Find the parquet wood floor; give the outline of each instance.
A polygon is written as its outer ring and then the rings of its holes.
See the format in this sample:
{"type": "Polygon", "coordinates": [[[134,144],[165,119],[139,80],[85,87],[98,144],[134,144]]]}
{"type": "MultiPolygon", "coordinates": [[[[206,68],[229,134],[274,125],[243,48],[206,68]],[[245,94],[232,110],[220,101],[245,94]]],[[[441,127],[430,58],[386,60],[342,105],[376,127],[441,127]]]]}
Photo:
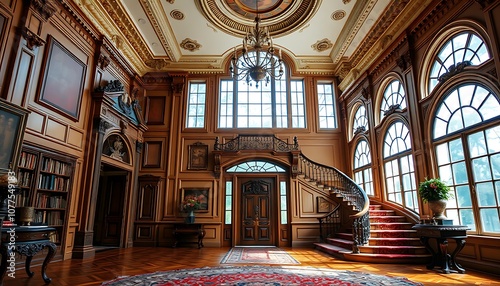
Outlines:
{"type": "MultiPolygon", "coordinates": [[[[161,247],[154,248],[144,247],[135,247],[126,249],[114,249],[97,253],[94,258],[83,260],[69,260],[50,263],[47,270],[47,275],[53,279],[49,286],[99,285],[103,282],[120,276],[131,275],[160,271],[187,268],[195,268],[209,266],[220,266],[220,261],[230,248],[205,248],[199,249],[192,247],[169,248],[161,247]]],[[[338,260],[316,250],[307,248],[284,248],[304,266],[366,272],[391,276],[407,277],[408,279],[428,285],[500,285],[500,277],[488,275],[468,270],[466,274],[442,274],[432,270],[427,270],[424,265],[407,265],[373,264],[358,263],[338,260]]],[[[34,286],[45,285],[40,274],[41,266],[35,266],[31,268],[35,273],[34,277],[28,278],[24,270],[19,268],[16,272],[16,278],[5,277],[4,286],[34,286]]]]}

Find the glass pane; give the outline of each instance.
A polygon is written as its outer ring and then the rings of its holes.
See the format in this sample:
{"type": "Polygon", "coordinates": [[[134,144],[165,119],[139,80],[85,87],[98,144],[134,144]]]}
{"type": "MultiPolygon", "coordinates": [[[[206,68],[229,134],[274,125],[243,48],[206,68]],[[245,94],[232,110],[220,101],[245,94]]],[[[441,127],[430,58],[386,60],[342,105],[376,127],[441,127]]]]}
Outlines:
{"type": "Polygon", "coordinates": [[[472,206],[472,204],[470,191],[468,186],[466,185],[462,186],[457,186],[456,189],[456,199],[458,203],[458,207],[463,208],[473,207],[472,206]]]}
{"type": "Polygon", "coordinates": [[[490,166],[487,157],[481,157],[483,158],[474,159],[472,163],[473,167],[473,172],[475,181],[481,181],[490,180],[491,178],[490,166]]]}
{"type": "Polygon", "coordinates": [[[439,176],[440,178],[445,184],[450,185],[453,183],[453,180],[451,167],[450,165],[447,165],[439,167],[439,176]]]}
{"type": "Polygon", "coordinates": [[[450,162],[449,155],[448,145],[445,143],[446,144],[441,144],[436,147],[436,156],[438,165],[442,165],[450,162]]]}
{"type": "Polygon", "coordinates": [[[497,208],[492,208],[488,209],[482,209],[480,210],[481,222],[483,230],[483,231],[488,232],[493,232],[500,233],[500,224],[499,213],[497,208]]]}
{"type": "MultiPolygon", "coordinates": [[[[457,184],[461,184],[468,183],[468,179],[465,162],[459,162],[461,163],[456,163],[452,165],[453,171],[454,183],[457,184]]],[[[452,182],[448,183],[451,184],[451,183],[452,182]]]]}
{"type": "Polygon", "coordinates": [[[464,154],[463,150],[462,143],[461,139],[455,139],[457,140],[450,141],[449,144],[449,148],[452,162],[461,161],[459,160],[464,160],[464,154]]]}
{"type": "Polygon", "coordinates": [[[474,215],[472,210],[470,209],[463,209],[459,211],[460,215],[461,225],[465,225],[472,229],[471,230],[471,231],[475,231],[476,229],[474,221],[474,215]]]}
{"type": "Polygon", "coordinates": [[[494,207],[496,206],[495,193],[493,188],[493,184],[490,182],[486,182],[488,183],[481,183],[476,185],[476,189],[477,193],[479,207],[494,207]]]}
{"type": "Polygon", "coordinates": [[[486,142],[484,136],[483,132],[477,132],[477,133],[469,135],[468,137],[469,151],[471,155],[472,159],[473,158],[487,154],[486,142]]]}
{"type": "Polygon", "coordinates": [[[489,153],[493,153],[500,152],[500,126],[496,126],[496,127],[486,130],[486,136],[487,140],[488,150],[489,153]]]}

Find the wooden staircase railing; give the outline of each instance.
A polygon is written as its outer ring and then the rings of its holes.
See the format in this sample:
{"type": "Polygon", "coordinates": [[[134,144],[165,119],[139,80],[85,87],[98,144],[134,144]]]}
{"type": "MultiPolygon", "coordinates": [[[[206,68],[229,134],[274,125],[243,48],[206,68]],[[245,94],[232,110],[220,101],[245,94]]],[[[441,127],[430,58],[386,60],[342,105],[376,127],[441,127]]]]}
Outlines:
{"type": "MultiPolygon", "coordinates": [[[[298,156],[297,173],[303,175],[307,181],[314,182],[320,188],[324,190],[329,190],[330,193],[334,193],[339,197],[341,197],[358,212],[349,216],[353,221],[352,229],[353,235],[353,253],[359,253],[359,246],[366,244],[368,241],[370,233],[369,210],[369,199],[365,192],[349,177],[337,169],[332,167],[316,163],[309,159],[301,153],[298,156]]],[[[336,222],[331,217],[334,213],[330,213],[320,219],[320,226],[324,225],[328,222],[336,222]]],[[[329,226],[333,229],[338,226],[329,226]]]]}
{"type": "MultiPolygon", "coordinates": [[[[217,179],[220,177],[222,156],[225,154],[232,154],[246,150],[264,150],[282,154],[287,153],[291,153],[291,173],[294,178],[298,175],[302,175],[306,181],[315,183],[316,186],[315,191],[326,197],[330,197],[332,193],[346,201],[348,205],[352,205],[354,210],[358,212],[349,216],[353,221],[352,229],[353,235],[353,253],[359,253],[359,246],[367,244],[370,233],[369,210],[369,200],[365,192],[349,177],[337,169],[332,167],[316,163],[304,156],[300,150],[297,137],[294,137],[292,144],[288,143],[280,139],[273,135],[240,135],[224,143],[220,143],[218,137],[216,137],[214,147],[214,173],[217,179]]],[[[332,235],[331,231],[337,231],[342,222],[341,217],[342,211],[337,208],[319,220],[322,239],[325,239],[327,235],[332,235]]]]}

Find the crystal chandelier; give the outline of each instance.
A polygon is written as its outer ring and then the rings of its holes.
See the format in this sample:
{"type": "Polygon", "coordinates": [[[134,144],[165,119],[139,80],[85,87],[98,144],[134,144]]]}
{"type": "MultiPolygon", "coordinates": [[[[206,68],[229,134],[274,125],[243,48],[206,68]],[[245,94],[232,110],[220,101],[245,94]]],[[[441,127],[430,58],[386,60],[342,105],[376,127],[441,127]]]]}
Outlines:
{"type": "Polygon", "coordinates": [[[275,51],[272,40],[267,27],[261,28],[260,25],[261,20],[258,14],[258,6],[255,21],[255,28],[248,32],[243,39],[243,46],[241,58],[237,59],[236,46],[233,51],[233,56],[231,61],[230,72],[233,78],[239,81],[245,79],[248,85],[252,85],[251,81],[255,82],[257,89],[259,86],[259,82],[265,79],[267,85],[270,81],[271,78],[276,79],[280,79],[283,74],[283,68],[281,52],[280,49],[278,59],[274,54],[275,51]]]}

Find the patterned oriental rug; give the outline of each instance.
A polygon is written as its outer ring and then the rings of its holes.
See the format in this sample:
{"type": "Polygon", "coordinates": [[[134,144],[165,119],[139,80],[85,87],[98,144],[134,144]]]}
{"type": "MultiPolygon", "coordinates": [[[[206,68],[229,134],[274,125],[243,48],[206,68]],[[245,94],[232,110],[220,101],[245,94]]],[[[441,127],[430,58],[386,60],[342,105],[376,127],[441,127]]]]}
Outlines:
{"type": "Polygon", "coordinates": [[[294,285],[313,286],[341,285],[346,286],[362,285],[365,286],[376,286],[380,285],[391,286],[422,285],[422,284],[412,282],[405,278],[401,278],[370,274],[359,272],[341,271],[308,267],[288,266],[281,267],[265,266],[225,266],[221,267],[208,267],[192,269],[186,269],[152,273],[128,277],[123,277],[101,284],[104,286],[136,286],[140,285],[159,286],[184,285],[215,286],[260,286],[267,285],[278,286],[285,285],[290,286],[294,285]]]}
{"type": "Polygon", "coordinates": [[[221,264],[287,264],[301,264],[284,250],[277,247],[232,247],[229,251],[221,261],[221,264]]]}

